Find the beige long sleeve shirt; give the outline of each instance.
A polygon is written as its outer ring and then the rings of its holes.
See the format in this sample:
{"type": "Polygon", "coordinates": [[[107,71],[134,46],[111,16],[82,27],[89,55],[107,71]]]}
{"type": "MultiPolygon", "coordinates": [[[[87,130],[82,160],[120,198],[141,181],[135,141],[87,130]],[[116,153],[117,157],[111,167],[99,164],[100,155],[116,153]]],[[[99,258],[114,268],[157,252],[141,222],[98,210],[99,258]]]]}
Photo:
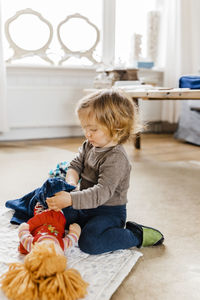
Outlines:
{"type": "Polygon", "coordinates": [[[93,147],[86,139],[75,158],[71,162],[69,168],[73,168],[78,174],[81,180],[80,185],[80,191],[71,192],[72,203],[73,209],[86,209],[95,208],[102,205],[114,206],[119,205],[124,205],[127,201],[127,193],[129,185],[131,165],[124,148],[122,145],[117,145],[113,147],[101,148],[93,147]]]}

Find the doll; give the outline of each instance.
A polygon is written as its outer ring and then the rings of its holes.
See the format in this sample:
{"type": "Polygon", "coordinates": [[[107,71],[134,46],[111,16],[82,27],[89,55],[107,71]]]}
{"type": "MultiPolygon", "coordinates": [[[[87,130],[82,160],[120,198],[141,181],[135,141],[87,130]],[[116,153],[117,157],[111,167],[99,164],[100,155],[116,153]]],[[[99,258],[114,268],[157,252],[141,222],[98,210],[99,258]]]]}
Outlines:
{"type": "Polygon", "coordinates": [[[73,300],[85,297],[88,284],[83,280],[79,272],[74,269],[66,269],[67,259],[64,253],[66,249],[73,246],[77,243],[81,230],[79,225],[75,223],[70,225],[68,234],[65,236],[65,225],[66,221],[62,211],[44,210],[38,202],[34,210],[34,215],[27,223],[23,223],[19,226],[18,233],[20,242],[19,249],[20,253],[27,254],[23,263],[11,263],[7,272],[1,276],[1,287],[7,297],[13,300],[22,300],[26,299],[33,300],[73,300]]]}

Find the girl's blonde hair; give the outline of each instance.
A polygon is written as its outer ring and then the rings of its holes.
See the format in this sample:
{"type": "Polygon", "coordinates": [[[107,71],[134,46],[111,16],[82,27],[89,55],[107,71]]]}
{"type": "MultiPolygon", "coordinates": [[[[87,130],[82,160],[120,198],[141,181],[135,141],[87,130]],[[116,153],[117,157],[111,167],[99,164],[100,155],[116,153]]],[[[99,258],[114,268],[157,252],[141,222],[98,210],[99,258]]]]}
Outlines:
{"type": "Polygon", "coordinates": [[[7,297],[13,300],[35,300],[39,299],[44,300],[72,300],[79,299],[85,296],[87,292],[87,288],[88,284],[83,280],[79,272],[74,269],[66,269],[67,258],[63,255],[56,254],[54,244],[42,244],[36,243],[33,248],[33,249],[25,258],[24,263],[11,263],[7,272],[1,276],[1,287],[7,297]]]}
{"type": "Polygon", "coordinates": [[[138,111],[136,106],[133,101],[126,93],[119,89],[106,89],[100,90],[89,95],[81,99],[78,103],[76,111],[80,120],[87,118],[94,117],[99,124],[107,131],[112,139],[119,144],[124,143],[132,136],[140,131],[141,127],[138,116],[138,111]]]}

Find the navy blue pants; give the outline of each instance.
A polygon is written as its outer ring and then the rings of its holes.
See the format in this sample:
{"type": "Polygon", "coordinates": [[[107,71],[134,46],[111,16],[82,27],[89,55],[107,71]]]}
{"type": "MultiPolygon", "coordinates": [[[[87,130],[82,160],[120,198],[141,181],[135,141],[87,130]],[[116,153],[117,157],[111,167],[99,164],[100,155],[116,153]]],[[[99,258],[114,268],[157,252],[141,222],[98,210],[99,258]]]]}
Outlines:
{"type": "Polygon", "coordinates": [[[131,247],[136,246],[140,244],[140,242],[136,236],[129,230],[124,228],[126,220],[126,204],[121,206],[101,206],[97,208],[93,209],[88,209],[76,210],[71,207],[69,207],[62,210],[66,218],[67,224],[66,223],[67,229],[70,224],[77,223],[81,226],[82,230],[81,235],[79,241],[79,246],[81,250],[87,253],[92,254],[99,254],[116,250],[123,249],[127,249],[131,247]]]}

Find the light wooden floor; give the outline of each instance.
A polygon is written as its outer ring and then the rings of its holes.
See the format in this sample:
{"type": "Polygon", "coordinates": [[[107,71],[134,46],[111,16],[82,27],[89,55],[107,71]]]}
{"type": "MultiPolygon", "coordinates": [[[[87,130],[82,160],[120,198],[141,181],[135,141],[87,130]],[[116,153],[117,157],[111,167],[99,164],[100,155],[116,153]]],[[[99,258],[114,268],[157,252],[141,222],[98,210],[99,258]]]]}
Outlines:
{"type": "MultiPolygon", "coordinates": [[[[130,142],[125,145],[127,151],[131,160],[136,161],[175,161],[192,161],[190,160],[200,161],[200,147],[174,139],[173,135],[169,134],[142,134],[141,150],[136,150],[130,142]]],[[[77,152],[78,148],[84,140],[84,138],[79,137],[77,138],[48,139],[39,140],[23,141],[0,142],[0,149],[3,149],[7,151],[11,151],[26,147],[27,148],[33,148],[39,146],[50,146],[62,149],[66,149],[70,151],[77,152]]]]}
{"type": "MultiPolygon", "coordinates": [[[[196,161],[200,165],[200,147],[175,140],[172,135],[164,134],[142,134],[141,150],[134,149],[133,144],[126,144],[125,147],[132,162],[140,162],[134,164],[128,198],[128,219],[158,228],[165,234],[165,244],[157,248],[151,247],[139,249],[144,254],[111,298],[113,300],[169,300],[173,299],[180,300],[199,300],[200,273],[199,264],[200,235],[199,230],[200,226],[199,209],[200,205],[199,196],[199,187],[200,169],[196,164],[180,163],[172,163],[178,161],[196,161]]],[[[19,195],[25,194],[37,187],[45,180],[51,163],[57,163],[58,157],[53,157],[57,153],[64,152],[62,148],[76,153],[84,138],[69,138],[64,139],[0,142],[0,167],[1,183],[0,204],[9,199],[14,199],[19,195]]]]}
{"type": "Polygon", "coordinates": [[[126,148],[130,156],[136,161],[156,160],[159,161],[188,161],[193,160],[200,161],[200,147],[195,145],[176,140],[172,134],[143,134],[142,136],[141,149],[139,150],[133,149],[132,145],[128,144],[126,148]]]}

